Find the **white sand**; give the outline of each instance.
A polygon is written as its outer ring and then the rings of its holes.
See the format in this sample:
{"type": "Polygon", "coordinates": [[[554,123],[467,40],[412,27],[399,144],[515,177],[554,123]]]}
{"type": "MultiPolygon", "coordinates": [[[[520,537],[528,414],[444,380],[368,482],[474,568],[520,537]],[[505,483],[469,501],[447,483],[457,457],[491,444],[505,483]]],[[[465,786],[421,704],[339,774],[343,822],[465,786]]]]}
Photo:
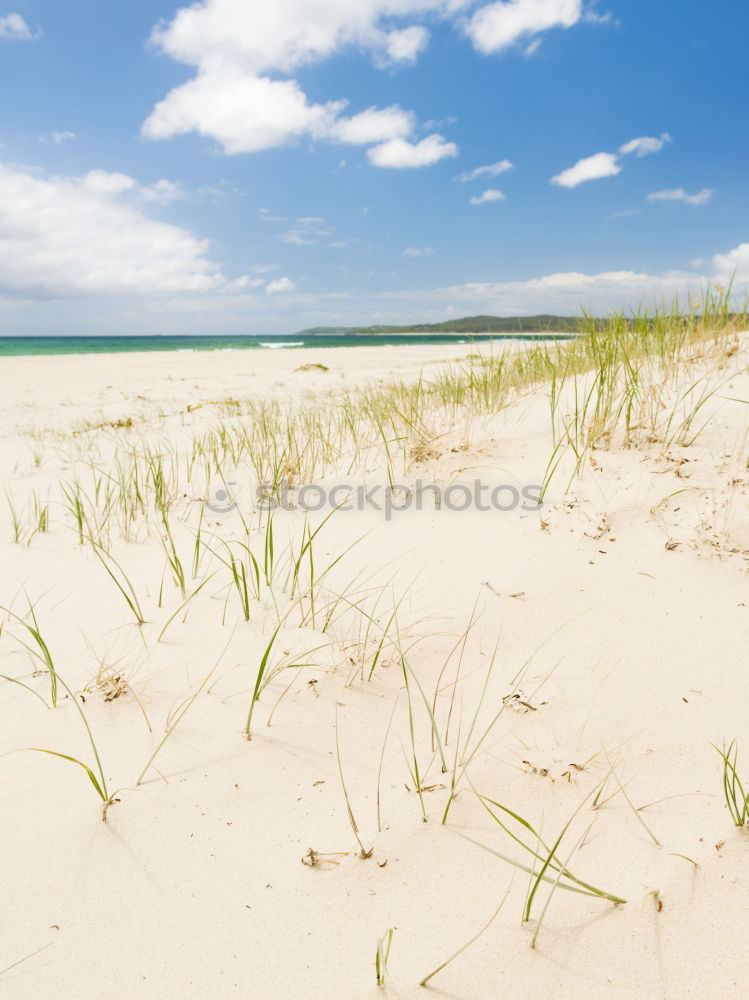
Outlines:
{"type": "MultiPolygon", "coordinates": [[[[357,592],[388,586],[390,606],[405,593],[399,617],[411,663],[430,701],[440,669],[478,604],[454,700],[446,755],[451,768],[457,739],[466,739],[496,643],[499,649],[477,731],[484,731],[526,663],[520,687],[534,711],[505,710],[470,766],[473,787],[529,819],[552,844],[571,815],[614,765],[637,815],[610,776],[600,809],[587,801],[559,854],[565,860],[578,837],[594,824],[568,865],[580,879],[627,899],[625,906],[557,890],[534,949],[529,946],[550,887],[540,889],[530,925],[520,926],[529,877],[461,837],[456,830],[525,863],[531,858],[498,829],[464,780],[445,827],[439,824],[450,784],[431,748],[428,718],[412,681],[424,799],[430,822],[423,823],[409,767],[412,759],[403,675],[390,647],[371,681],[347,683],[353,646],[343,639],[304,671],[265,724],[291,678],[276,678],[256,707],[252,742],[241,737],[258,662],[276,623],[272,602],[242,622],[222,582],[206,588],[160,644],[156,637],[181,600],[169,583],[163,609],[157,606],[165,556],[155,537],[117,547],[143,601],[149,623],[139,630],[114,584],[53,505],[50,531],[25,546],[11,545],[7,512],[3,509],[0,603],[24,613],[27,590],[60,673],[76,693],[90,685],[102,659],[127,678],[129,690],[108,703],[96,689],[83,696],[111,790],[122,789],[105,822],[85,772],[64,761],[18,748],[45,747],[92,760],[79,715],[67,697],[51,712],[26,690],[0,681],[0,860],[3,911],[0,971],[0,995],[14,998],[349,1000],[379,997],[373,964],[377,940],[394,927],[387,996],[428,996],[417,982],[477,933],[511,887],[503,909],[481,939],[429,983],[434,995],[471,1000],[518,997],[726,1000],[745,996],[748,975],[749,839],[732,826],[722,795],[720,759],[711,744],[738,737],[749,780],[748,405],[746,337],[710,407],[711,423],[693,447],[600,450],[564,499],[557,482],[542,513],[408,511],[386,520],[376,512],[340,512],[320,534],[320,562],[366,535],[336,568],[330,586],[341,590],[362,570],[357,592]],[[222,662],[136,790],[134,782],[175,715],[224,651],[222,662]],[[371,858],[357,858],[336,758],[336,718],[349,801],[371,858]],[[300,862],[309,850],[350,853],[313,869],[300,862]],[[385,732],[397,697],[380,780],[382,832],[377,829],[378,770],[385,732]]],[[[66,474],[82,424],[136,418],[132,430],[105,430],[88,458],[104,462],[114,439],[136,441],[164,414],[225,397],[297,397],[402,374],[406,379],[475,348],[440,346],[386,348],[0,359],[2,486],[20,500],[66,474]],[[308,361],[329,365],[328,373],[293,371],[308,361]],[[56,436],[31,437],[28,430],[55,429],[56,436]]],[[[456,429],[406,481],[539,483],[551,451],[547,398],[541,390],[495,417],[456,429]]],[[[12,624],[0,635],[0,673],[18,677],[48,698],[48,677],[34,676],[12,624]]],[[[321,631],[286,629],[278,646],[300,654],[329,640],[321,631]]],[[[436,703],[439,728],[444,733],[458,664],[451,660],[436,703]]],[[[212,420],[206,408],[164,422],[174,440],[187,437],[191,420],[212,420]]],[[[278,544],[298,513],[279,513],[278,544]]],[[[384,483],[383,469],[371,467],[366,482],[384,483]]]]}

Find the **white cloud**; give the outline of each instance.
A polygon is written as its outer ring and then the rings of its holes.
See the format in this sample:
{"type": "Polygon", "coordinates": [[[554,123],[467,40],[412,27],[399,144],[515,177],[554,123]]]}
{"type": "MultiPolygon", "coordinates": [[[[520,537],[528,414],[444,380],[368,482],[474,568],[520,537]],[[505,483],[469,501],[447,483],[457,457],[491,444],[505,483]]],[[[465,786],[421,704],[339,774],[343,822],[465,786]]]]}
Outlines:
{"type": "Polygon", "coordinates": [[[562,187],[573,188],[584,182],[618,174],[622,171],[621,158],[626,155],[633,154],[642,157],[660,151],[672,138],[665,132],[659,137],[638,137],[623,144],[616,153],[601,152],[580,160],[572,167],[551,178],[551,183],[562,187]]]}
{"type": "Polygon", "coordinates": [[[98,169],[89,172],[80,179],[81,185],[87,190],[94,194],[103,195],[118,195],[126,193],[130,193],[146,202],[161,204],[167,204],[182,196],[182,192],[179,184],[163,179],[157,181],[151,185],[141,185],[133,177],[120,173],[113,173],[98,169]]]}
{"type": "Polygon", "coordinates": [[[150,139],[165,139],[192,132],[217,140],[226,154],[248,153],[283,146],[304,138],[365,145],[382,144],[368,156],[374,166],[427,166],[458,149],[436,134],[416,144],[416,117],[398,107],[366,110],[347,119],[343,113],[349,101],[339,97],[319,103],[311,102],[293,76],[298,70],[349,49],[368,51],[377,67],[413,64],[429,42],[430,31],[421,21],[449,20],[461,28],[481,52],[498,52],[520,38],[533,46],[536,35],[553,27],[570,27],[582,18],[582,0],[514,0],[484,4],[466,21],[465,17],[479,0],[275,0],[265,4],[243,0],[201,0],[180,8],[170,21],[163,21],[152,31],[151,44],[170,57],[195,68],[195,77],[170,91],[153,109],[143,125],[143,134],[150,139]]]}
{"type": "Polygon", "coordinates": [[[474,205],[478,205],[505,200],[505,196],[499,189],[487,189],[479,196],[473,197],[469,200],[469,204],[474,205]]]}
{"type": "Polygon", "coordinates": [[[0,164],[0,292],[17,296],[44,297],[130,293],[147,294],[169,291],[215,292],[227,286],[218,266],[208,258],[209,244],[180,227],[149,218],[144,209],[142,192],[149,191],[127,175],[95,170],[80,178],[49,177],[0,164]]]}
{"type": "Polygon", "coordinates": [[[359,145],[383,142],[393,138],[406,138],[413,132],[416,122],[414,114],[395,105],[383,109],[369,108],[347,119],[340,119],[333,124],[329,133],[341,142],[359,145]]]}
{"type": "Polygon", "coordinates": [[[115,195],[134,190],[137,186],[137,182],[130,176],[120,173],[111,173],[98,168],[87,173],[80,181],[82,187],[93,194],[102,195],[115,195]]]}
{"type": "MultiPolygon", "coordinates": [[[[161,204],[167,204],[183,197],[182,187],[177,183],[164,179],[160,179],[153,184],[149,186],[140,187],[140,192],[145,201],[161,204]]],[[[197,191],[196,197],[199,199],[205,195],[205,189],[197,191]]],[[[208,189],[211,195],[215,198],[217,189],[208,189]]]]}
{"type": "Polygon", "coordinates": [[[11,13],[0,17],[0,38],[11,40],[30,41],[35,40],[41,36],[41,32],[33,32],[20,14],[16,13],[11,13]]]}
{"type": "Polygon", "coordinates": [[[501,0],[482,7],[471,16],[465,30],[478,50],[485,53],[494,53],[505,49],[522,40],[533,41],[535,36],[553,28],[569,28],[576,24],[582,17],[582,0],[501,0]]]}
{"type": "Polygon", "coordinates": [[[469,171],[460,174],[457,179],[464,183],[473,181],[484,176],[489,176],[493,177],[512,169],[513,165],[508,159],[504,159],[493,164],[481,166],[469,171]]]}
{"type": "Polygon", "coordinates": [[[219,141],[227,154],[248,153],[284,145],[306,134],[314,136],[329,133],[345,103],[310,104],[295,80],[277,80],[249,74],[240,69],[220,65],[203,70],[192,80],[172,90],[154,109],[142,127],[144,136],[151,139],[165,139],[194,131],[219,141]]]}
{"type": "Polygon", "coordinates": [[[620,22],[615,16],[612,11],[607,11],[602,14],[599,13],[591,6],[583,10],[582,19],[584,22],[598,25],[610,25],[619,26],[620,22]]]}
{"type": "Polygon", "coordinates": [[[258,288],[265,286],[265,280],[258,277],[254,278],[244,275],[235,280],[232,284],[235,289],[258,288]]]}
{"type": "Polygon", "coordinates": [[[692,206],[699,206],[707,204],[714,193],[713,189],[705,188],[693,194],[688,193],[682,188],[652,192],[647,196],[647,200],[652,201],[681,201],[692,206]]]}
{"type": "Polygon", "coordinates": [[[435,252],[434,248],[430,247],[416,248],[410,247],[403,250],[403,256],[411,258],[419,258],[432,256],[435,252]]]}
{"type": "MultiPolygon", "coordinates": [[[[416,126],[416,116],[396,105],[380,109],[372,107],[347,118],[341,115],[347,102],[342,100],[323,104],[310,104],[296,80],[274,80],[264,76],[255,76],[238,69],[221,66],[200,71],[194,79],[174,89],[157,105],[143,125],[143,136],[152,139],[165,139],[194,131],[219,141],[227,154],[249,153],[286,145],[304,136],[336,142],[360,145],[395,142],[411,146],[406,137],[412,134],[416,126]]],[[[412,166],[426,166],[448,155],[457,155],[457,145],[445,142],[440,135],[432,135],[416,145],[420,151],[410,157],[412,166]],[[439,145],[442,155],[433,155],[439,145]]],[[[391,166],[380,157],[370,155],[370,161],[377,166],[391,166]]]]}
{"type": "Polygon", "coordinates": [[[164,52],[181,62],[198,66],[209,60],[244,67],[256,73],[274,70],[286,73],[329,57],[347,46],[363,47],[390,58],[410,60],[426,42],[424,29],[414,24],[398,29],[383,30],[382,23],[397,18],[414,18],[428,14],[451,15],[468,5],[471,0],[355,0],[316,0],[277,0],[272,4],[249,3],[245,0],[205,0],[180,9],[171,22],[159,24],[151,38],[164,52]]]}
{"type": "Polygon", "coordinates": [[[568,188],[573,188],[584,182],[609,176],[617,175],[622,169],[615,154],[601,152],[580,160],[573,166],[566,169],[551,179],[552,184],[568,188]]]}
{"type": "Polygon", "coordinates": [[[668,143],[672,141],[672,137],[667,132],[663,132],[660,137],[639,137],[633,139],[619,147],[619,153],[623,155],[634,154],[641,157],[658,152],[668,143]]]}
{"type": "MultiPolygon", "coordinates": [[[[205,0],[180,9],[171,22],[159,24],[152,34],[153,44],[175,59],[197,68],[194,78],[170,91],[153,109],[143,125],[143,134],[149,139],[165,139],[192,132],[217,140],[226,154],[249,153],[283,146],[305,137],[364,146],[412,138],[416,127],[415,115],[398,107],[371,108],[347,118],[342,114],[348,102],[342,98],[321,103],[310,102],[296,79],[274,79],[272,73],[290,74],[300,67],[325,59],[349,45],[370,50],[377,66],[413,63],[429,41],[429,29],[416,23],[397,28],[391,22],[395,18],[432,14],[448,16],[473,0],[324,0],[277,0],[272,4],[249,4],[244,0],[205,0]]],[[[441,157],[425,156],[426,148],[410,158],[425,166],[441,157]]],[[[369,157],[376,166],[383,157],[369,157]]],[[[440,137],[430,137],[432,149],[440,137]]]]}
{"type": "Polygon", "coordinates": [[[295,283],[289,277],[282,277],[269,283],[266,287],[266,293],[270,294],[289,293],[295,291],[296,287],[295,283]]]}
{"type": "Polygon", "coordinates": [[[397,169],[429,166],[443,159],[458,156],[458,148],[455,143],[449,142],[441,135],[433,134],[415,143],[402,138],[394,138],[368,149],[368,158],[374,166],[397,169]]]}
{"type": "MultiPolygon", "coordinates": [[[[726,281],[736,266],[744,279],[749,279],[749,246],[748,242],[729,254],[714,259],[708,273],[682,270],[654,273],[614,270],[589,273],[574,271],[556,272],[517,281],[474,282],[441,287],[365,292],[355,289],[319,294],[297,292],[293,297],[275,299],[273,314],[256,315],[253,321],[259,329],[291,331],[314,325],[360,325],[439,321],[448,316],[487,314],[510,316],[543,313],[579,316],[582,307],[596,315],[605,315],[609,310],[632,309],[669,300],[676,293],[685,301],[688,292],[698,298],[709,279],[726,281]]],[[[229,313],[221,327],[228,330],[235,321],[238,329],[246,328],[247,310],[242,303],[242,319],[234,321],[229,313]]],[[[225,296],[229,308],[240,308],[225,296]]]]}
{"type": "Polygon", "coordinates": [[[319,293],[292,291],[285,280],[281,288],[259,296],[251,293],[252,281],[242,289],[242,279],[219,290],[222,294],[169,294],[128,297],[128,307],[113,308],[111,299],[39,301],[0,298],[0,308],[19,333],[33,333],[42,328],[61,333],[122,333],[124,322],[141,332],[184,333],[210,333],[219,328],[228,332],[246,332],[248,325],[261,332],[288,332],[319,325],[360,325],[439,321],[446,317],[476,314],[517,315],[544,313],[579,316],[581,307],[594,314],[669,301],[674,294],[699,298],[709,280],[726,284],[736,272],[736,300],[739,307],[749,278],[749,241],[696,266],[701,270],[675,270],[658,273],[608,270],[592,274],[574,271],[557,272],[515,281],[475,282],[441,287],[366,291],[358,287],[319,293]]]}
{"type": "Polygon", "coordinates": [[[410,64],[415,63],[420,53],[427,47],[430,37],[430,32],[424,27],[415,25],[404,29],[391,31],[386,35],[385,48],[387,59],[383,62],[410,64]]]}
{"type": "Polygon", "coordinates": [[[743,243],[725,254],[716,254],[712,260],[712,267],[717,277],[725,282],[736,281],[749,282],[749,243],[743,243]]]}
{"type": "Polygon", "coordinates": [[[77,133],[67,130],[49,132],[39,136],[39,141],[46,144],[54,144],[58,145],[75,138],[77,133]]]}

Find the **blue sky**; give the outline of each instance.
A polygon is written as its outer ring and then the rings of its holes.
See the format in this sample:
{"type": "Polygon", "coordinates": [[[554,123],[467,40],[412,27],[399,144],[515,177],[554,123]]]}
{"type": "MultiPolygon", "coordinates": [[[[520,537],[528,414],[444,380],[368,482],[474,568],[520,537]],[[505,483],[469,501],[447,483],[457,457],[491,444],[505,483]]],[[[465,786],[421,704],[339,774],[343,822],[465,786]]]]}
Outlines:
{"type": "Polygon", "coordinates": [[[742,290],[749,279],[747,84],[742,68],[749,12],[734,3],[555,0],[274,0],[205,0],[186,9],[171,1],[0,0],[0,333],[288,332],[307,326],[434,320],[480,312],[509,315],[628,307],[735,275],[742,290]]]}

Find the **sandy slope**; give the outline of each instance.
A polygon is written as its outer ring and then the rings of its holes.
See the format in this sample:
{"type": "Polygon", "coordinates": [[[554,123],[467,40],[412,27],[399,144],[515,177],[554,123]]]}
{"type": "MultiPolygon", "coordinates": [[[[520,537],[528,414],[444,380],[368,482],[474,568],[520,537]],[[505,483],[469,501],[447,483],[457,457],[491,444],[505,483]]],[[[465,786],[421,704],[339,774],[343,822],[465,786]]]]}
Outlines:
{"type": "MultiPolygon", "coordinates": [[[[180,599],[156,606],[165,557],[154,539],[117,548],[143,596],[148,624],[135,628],[119,593],[54,508],[51,530],[26,546],[12,546],[6,523],[0,541],[1,603],[24,611],[23,587],[31,594],[61,675],[83,697],[111,789],[121,789],[105,824],[86,774],[70,764],[17,748],[45,747],[92,759],[80,718],[67,697],[54,712],[17,685],[0,686],[0,880],[4,905],[0,968],[0,994],[15,998],[313,998],[357,1000],[380,996],[373,971],[377,940],[394,927],[388,996],[428,996],[417,982],[483,927],[509,888],[509,895],[489,931],[429,984],[435,995],[471,1000],[505,997],[703,999],[744,997],[748,973],[749,839],[732,827],[722,796],[720,761],[711,744],[739,737],[748,777],[749,497],[747,406],[731,400],[749,398],[746,340],[730,363],[735,376],[711,403],[711,423],[695,446],[601,451],[564,498],[557,484],[542,513],[482,511],[340,512],[320,535],[320,561],[359,540],[330,576],[331,589],[364,595],[383,587],[390,604],[400,599],[401,640],[430,700],[445,660],[477,608],[457,681],[458,657],[447,666],[435,704],[449,764],[469,733],[495,645],[498,651],[475,732],[482,733],[514,690],[527,705],[506,706],[470,766],[472,787],[523,815],[552,843],[570,816],[608,775],[600,809],[588,798],[560,852],[564,859],[585,834],[568,865],[579,878],[628,900],[623,906],[562,891],[555,892],[534,950],[529,946],[550,887],[540,890],[530,925],[519,923],[529,878],[459,833],[521,860],[522,852],[492,821],[465,780],[445,826],[439,825],[450,779],[432,751],[428,717],[414,689],[417,745],[428,824],[423,822],[410,768],[412,757],[403,673],[391,647],[368,684],[357,676],[354,636],[344,616],[331,647],[319,628],[284,629],[277,652],[311,661],[265,722],[290,680],[277,678],[257,705],[253,741],[241,738],[257,664],[277,621],[270,601],[244,623],[223,588],[206,589],[160,643],[156,638],[180,599]],[[221,657],[220,664],[137,790],[133,783],[176,712],[221,657]],[[90,685],[102,659],[127,678],[128,690],[110,702],[90,685]],[[359,858],[338,773],[336,721],[346,787],[369,859],[359,858]],[[300,862],[309,850],[348,853],[313,868],[300,862]]],[[[307,393],[399,373],[412,378],[423,364],[464,356],[467,349],[447,346],[109,358],[2,359],[2,485],[20,497],[65,472],[72,431],[83,424],[136,416],[132,430],[102,431],[101,455],[114,435],[140,436],[164,413],[228,396],[307,393]],[[327,374],[292,370],[308,361],[328,364],[327,374]],[[31,440],[27,429],[54,428],[58,436],[31,440]]],[[[547,399],[538,391],[490,419],[455,429],[423,464],[404,472],[404,481],[539,483],[550,452],[547,399]]],[[[49,695],[46,676],[29,677],[29,658],[7,627],[0,638],[0,670],[49,695]]],[[[280,512],[279,535],[300,527],[300,512],[280,512]]],[[[165,423],[178,438],[187,430],[175,416],[165,423]]],[[[382,469],[371,468],[366,482],[384,482],[382,469]]]]}
{"type": "Polygon", "coordinates": [[[416,377],[422,368],[462,358],[479,347],[446,344],[426,346],[331,348],[299,348],[295,349],[157,352],[124,354],[1,358],[0,373],[0,416],[3,433],[11,427],[50,426],[71,427],[76,421],[128,417],[147,419],[210,401],[246,395],[299,397],[307,393],[334,390],[392,376],[416,377]],[[305,365],[326,365],[328,372],[297,370],[305,365]]]}

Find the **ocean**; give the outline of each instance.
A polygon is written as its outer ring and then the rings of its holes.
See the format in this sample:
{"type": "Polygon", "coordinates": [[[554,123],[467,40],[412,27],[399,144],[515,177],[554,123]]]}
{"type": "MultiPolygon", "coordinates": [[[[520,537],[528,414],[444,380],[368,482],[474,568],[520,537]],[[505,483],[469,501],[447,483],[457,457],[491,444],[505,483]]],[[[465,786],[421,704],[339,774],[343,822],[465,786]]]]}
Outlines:
{"type": "Polygon", "coordinates": [[[510,333],[480,334],[347,334],[335,335],[313,334],[280,335],[140,336],[48,336],[0,337],[0,356],[126,353],[164,351],[219,351],[257,349],[266,350],[281,349],[341,347],[487,343],[493,341],[534,341],[570,339],[571,335],[544,333],[518,335],[510,333]]]}

